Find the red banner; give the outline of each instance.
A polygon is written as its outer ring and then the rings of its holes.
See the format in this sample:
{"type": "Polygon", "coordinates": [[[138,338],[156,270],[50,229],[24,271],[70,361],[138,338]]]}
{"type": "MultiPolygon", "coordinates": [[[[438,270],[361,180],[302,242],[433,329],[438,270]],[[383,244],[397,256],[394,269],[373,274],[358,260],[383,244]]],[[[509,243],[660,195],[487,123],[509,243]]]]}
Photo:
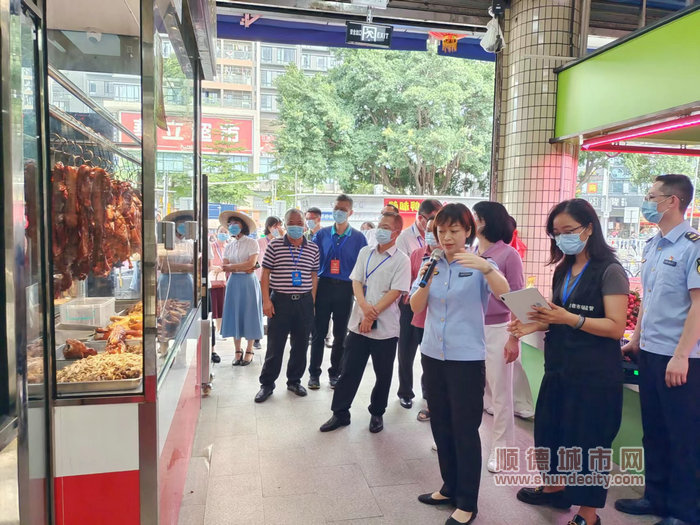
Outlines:
{"type": "MultiPolygon", "coordinates": [[[[200,135],[203,153],[222,153],[232,155],[251,155],[253,151],[252,121],[244,119],[230,119],[202,116],[200,135]]],[[[189,152],[193,151],[193,123],[183,116],[172,116],[167,118],[168,130],[157,129],[157,151],[176,151],[189,152]]],[[[121,123],[140,137],[142,136],[141,113],[123,112],[119,115],[121,123]]],[[[129,141],[127,137],[122,137],[121,141],[129,141]]]]}
{"type": "Polygon", "coordinates": [[[260,150],[261,154],[265,155],[269,155],[275,152],[275,145],[274,143],[275,139],[275,135],[265,134],[260,134],[260,150]]]}
{"type": "Polygon", "coordinates": [[[415,217],[418,212],[422,199],[400,198],[384,198],[384,206],[389,205],[396,206],[399,210],[399,212],[403,219],[404,229],[408,228],[414,223],[415,217]]]}

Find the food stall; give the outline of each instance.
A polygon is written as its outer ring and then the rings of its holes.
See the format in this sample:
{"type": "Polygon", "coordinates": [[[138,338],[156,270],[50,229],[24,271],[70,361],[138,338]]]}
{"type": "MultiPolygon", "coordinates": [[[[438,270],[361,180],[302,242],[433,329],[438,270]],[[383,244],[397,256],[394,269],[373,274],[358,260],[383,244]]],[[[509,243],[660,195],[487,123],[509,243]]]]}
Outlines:
{"type": "Polygon", "coordinates": [[[202,200],[199,142],[199,93],[201,80],[214,77],[215,5],[210,0],[170,1],[54,0],[37,4],[15,0],[0,3],[3,55],[13,59],[2,64],[3,260],[5,295],[3,337],[6,348],[0,352],[0,458],[16,472],[16,509],[0,510],[0,521],[31,523],[176,523],[200,404],[202,356],[208,356],[209,338],[202,337],[206,308],[202,294],[202,230],[206,231],[207,203],[202,200]]]}

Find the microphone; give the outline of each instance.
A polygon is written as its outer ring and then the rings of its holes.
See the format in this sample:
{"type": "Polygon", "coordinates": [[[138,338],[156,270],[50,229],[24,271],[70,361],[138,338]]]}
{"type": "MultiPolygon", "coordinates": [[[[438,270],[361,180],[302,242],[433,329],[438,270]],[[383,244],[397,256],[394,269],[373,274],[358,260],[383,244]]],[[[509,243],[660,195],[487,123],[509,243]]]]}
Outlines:
{"type": "Polygon", "coordinates": [[[439,260],[443,257],[444,253],[442,249],[436,249],[432,251],[430,259],[430,265],[419,283],[419,288],[425,288],[427,285],[432,275],[439,260]]]}

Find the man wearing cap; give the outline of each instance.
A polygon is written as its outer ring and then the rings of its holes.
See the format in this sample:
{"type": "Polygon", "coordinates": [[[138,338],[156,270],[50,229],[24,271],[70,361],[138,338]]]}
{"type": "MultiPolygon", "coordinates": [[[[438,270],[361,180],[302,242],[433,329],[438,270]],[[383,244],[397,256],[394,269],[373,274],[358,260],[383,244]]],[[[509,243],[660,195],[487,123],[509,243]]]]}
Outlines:
{"type": "Polygon", "coordinates": [[[331,365],[328,371],[330,385],[333,389],[340,375],[344,343],[353,302],[353,291],[350,274],[355,265],[359,252],[367,243],[364,234],[350,226],[348,220],[353,212],[353,199],[341,193],[336,199],[333,212],[334,224],[319,231],[313,239],[320,249],[319,289],[318,300],[316,308],[309,369],[310,377],[308,385],[310,389],[320,389],[319,381],[324,352],[324,343],[328,331],[331,314],[333,318],[333,342],[331,354],[331,365]]]}
{"type": "Polygon", "coordinates": [[[285,214],[286,234],[282,239],[274,239],[268,246],[263,259],[263,272],[261,285],[263,300],[263,310],[268,319],[268,336],[266,356],[260,378],[261,387],[255,398],[255,402],[262,403],[272,395],[276,380],[280,375],[285,345],[289,336],[291,348],[287,371],[287,389],[299,396],[307,395],[305,388],[300,384],[306,365],[306,354],[313,321],[319,263],[319,249],[315,243],[307,241],[304,237],[304,215],[299,209],[291,209],[285,214]]]}

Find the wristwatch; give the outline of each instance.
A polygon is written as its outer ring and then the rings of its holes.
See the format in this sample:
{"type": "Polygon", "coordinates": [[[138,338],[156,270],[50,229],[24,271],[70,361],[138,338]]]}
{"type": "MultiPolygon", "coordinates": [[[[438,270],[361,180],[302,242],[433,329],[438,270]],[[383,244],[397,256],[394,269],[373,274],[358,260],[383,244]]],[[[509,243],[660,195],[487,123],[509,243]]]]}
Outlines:
{"type": "Polygon", "coordinates": [[[582,327],[584,323],[586,318],[582,315],[579,315],[578,321],[577,322],[574,326],[573,328],[577,330],[578,330],[582,327]]]}

